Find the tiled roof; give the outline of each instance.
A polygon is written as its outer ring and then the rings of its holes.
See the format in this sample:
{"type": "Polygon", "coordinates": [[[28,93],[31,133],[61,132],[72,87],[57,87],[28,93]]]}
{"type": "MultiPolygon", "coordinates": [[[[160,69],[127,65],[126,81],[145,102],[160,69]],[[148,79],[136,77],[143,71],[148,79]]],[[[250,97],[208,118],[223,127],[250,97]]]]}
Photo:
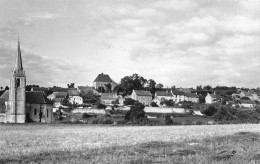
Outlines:
{"type": "Polygon", "coordinates": [[[172,97],[173,96],[170,92],[162,91],[157,91],[156,90],[155,95],[159,96],[172,97]]]}
{"type": "Polygon", "coordinates": [[[196,98],[198,98],[198,95],[195,93],[186,93],[187,97],[196,98]]]}
{"type": "Polygon", "coordinates": [[[240,103],[243,104],[255,104],[255,102],[251,100],[240,100],[240,103]]]}
{"type": "Polygon", "coordinates": [[[43,92],[39,91],[29,91],[27,92],[26,93],[26,103],[33,104],[52,104],[51,101],[48,100],[46,96],[45,96],[43,92]]]}
{"type": "Polygon", "coordinates": [[[69,96],[79,96],[80,95],[78,91],[76,90],[69,90],[68,93],[69,96]]]}
{"type": "Polygon", "coordinates": [[[186,96],[186,93],[182,91],[176,89],[172,89],[172,94],[175,95],[182,95],[186,96]]]}
{"type": "Polygon", "coordinates": [[[105,99],[114,98],[112,99],[117,99],[118,98],[117,94],[109,93],[101,93],[101,98],[105,99]]]}
{"type": "Polygon", "coordinates": [[[1,96],[0,98],[6,99],[4,100],[7,101],[9,100],[9,90],[6,90],[1,96]]]}
{"type": "Polygon", "coordinates": [[[67,92],[55,92],[53,93],[55,98],[62,98],[62,99],[66,97],[67,96],[67,92]]]}
{"type": "Polygon", "coordinates": [[[133,90],[133,92],[135,92],[137,96],[152,96],[151,92],[150,91],[138,90],[133,90]]]}
{"type": "Polygon", "coordinates": [[[95,87],[85,86],[78,86],[77,88],[80,90],[93,90],[94,88],[95,87]]]}
{"type": "Polygon", "coordinates": [[[112,80],[109,76],[109,75],[101,73],[101,74],[98,75],[94,81],[95,82],[107,82],[112,83],[112,80]]]}

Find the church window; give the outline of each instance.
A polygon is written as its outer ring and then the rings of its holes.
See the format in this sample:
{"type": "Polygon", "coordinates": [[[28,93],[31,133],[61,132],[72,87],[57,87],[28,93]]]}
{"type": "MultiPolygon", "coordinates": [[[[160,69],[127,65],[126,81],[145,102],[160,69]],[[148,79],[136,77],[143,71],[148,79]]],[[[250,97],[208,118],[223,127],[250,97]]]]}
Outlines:
{"type": "Polygon", "coordinates": [[[16,86],[19,87],[20,87],[20,79],[17,79],[16,82],[16,86]]]}

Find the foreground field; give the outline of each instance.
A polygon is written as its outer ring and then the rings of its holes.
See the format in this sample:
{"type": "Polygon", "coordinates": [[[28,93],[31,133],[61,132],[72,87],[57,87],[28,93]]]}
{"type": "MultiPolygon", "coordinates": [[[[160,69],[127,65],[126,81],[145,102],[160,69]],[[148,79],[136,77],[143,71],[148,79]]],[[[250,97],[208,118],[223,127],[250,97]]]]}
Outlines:
{"type": "Polygon", "coordinates": [[[100,126],[78,125],[64,125],[56,124],[44,125],[30,124],[28,125],[0,125],[0,163],[26,163],[30,162],[57,163],[89,163],[93,162],[102,163],[149,163],[153,162],[170,163],[220,163],[227,160],[232,163],[250,163],[260,162],[260,125],[256,124],[236,125],[212,125],[190,126],[172,126],[152,127],[146,126],[124,127],[100,126]]]}

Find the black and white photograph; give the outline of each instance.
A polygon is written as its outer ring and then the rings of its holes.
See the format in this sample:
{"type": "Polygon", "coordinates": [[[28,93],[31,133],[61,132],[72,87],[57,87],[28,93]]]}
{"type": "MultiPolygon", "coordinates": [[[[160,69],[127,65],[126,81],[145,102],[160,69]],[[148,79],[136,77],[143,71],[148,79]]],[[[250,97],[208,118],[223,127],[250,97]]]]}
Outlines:
{"type": "Polygon", "coordinates": [[[260,0],[0,0],[0,164],[57,164],[153,164],[255,164],[260,163],[260,77],[260,6],[260,0]]]}

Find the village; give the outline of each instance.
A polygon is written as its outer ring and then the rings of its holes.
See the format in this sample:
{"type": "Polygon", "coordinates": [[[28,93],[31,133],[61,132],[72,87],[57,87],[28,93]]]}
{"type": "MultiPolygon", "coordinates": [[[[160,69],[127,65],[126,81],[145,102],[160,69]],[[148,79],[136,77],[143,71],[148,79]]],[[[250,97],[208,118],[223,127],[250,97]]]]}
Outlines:
{"type": "Polygon", "coordinates": [[[118,85],[108,74],[100,73],[93,82],[93,86],[79,86],[75,87],[75,83],[67,84],[67,88],[57,87],[59,86],[49,87],[40,87],[36,85],[26,85],[26,80],[25,71],[23,70],[21,50],[19,41],[18,40],[17,57],[13,74],[10,84],[10,89],[0,90],[0,110],[1,108],[0,122],[11,123],[39,122],[44,123],[60,122],[79,123],[86,123],[95,122],[95,119],[102,120],[100,123],[116,124],[120,122],[136,122],[145,119],[148,124],[159,124],[163,120],[168,124],[174,124],[174,121],[179,120],[178,124],[213,124],[214,120],[223,121],[230,121],[238,117],[234,115],[234,110],[237,112],[250,112],[246,118],[242,113],[243,117],[238,120],[243,119],[247,121],[259,122],[259,117],[252,120],[255,112],[259,112],[260,89],[254,89],[218,86],[214,88],[208,85],[203,87],[198,85],[196,89],[190,88],[175,88],[175,86],[168,88],[164,88],[162,83],[157,84],[152,78],[148,80],[137,74],[123,77],[118,85]],[[223,119],[214,118],[216,115],[223,119]],[[136,110],[141,113],[136,114],[136,110]],[[116,119],[111,119],[113,115],[116,119]]]}

